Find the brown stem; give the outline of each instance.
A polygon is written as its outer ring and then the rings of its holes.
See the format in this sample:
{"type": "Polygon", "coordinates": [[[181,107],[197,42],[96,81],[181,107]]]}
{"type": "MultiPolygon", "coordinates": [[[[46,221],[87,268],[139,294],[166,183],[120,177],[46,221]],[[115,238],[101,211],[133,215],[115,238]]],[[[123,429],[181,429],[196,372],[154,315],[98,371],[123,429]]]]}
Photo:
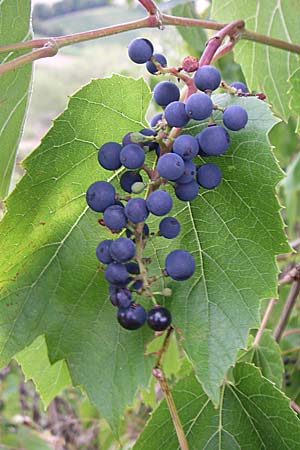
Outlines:
{"type": "Polygon", "coordinates": [[[292,284],[285,304],[279,320],[273,334],[274,339],[278,342],[280,339],[290,316],[292,310],[294,306],[300,290],[300,281],[296,279],[292,284]]]}
{"type": "Polygon", "coordinates": [[[155,15],[157,12],[157,7],[153,1],[151,0],[138,0],[141,5],[147,10],[150,15],[155,15]]]}
{"type": "Polygon", "coordinates": [[[280,286],[285,284],[289,284],[294,281],[300,279],[300,264],[295,265],[297,266],[292,267],[292,269],[290,270],[282,276],[280,277],[278,282],[280,286]]]}
{"type": "Polygon", "coordinates": [[[234,46],[237,40],[231,39],[229,41],[224,44],[219,48],[217,50],[211,62],[215,62],[216,61],[231,51],[232,51],[234,46]]]}
{"type": "Polygon", "coordinates": [[[293,401],[290,401],[290,406],[298,415],[300,412],[300,406],[293,401]]]}
{"type": "Polygon", "coordinates": [[[282,355],[286,355],[292,353],[298,352],[300,351],[300,347],[298,346],[296,347],[295,347],[285,350],[281,352],[282,355]]]}
{"type": "Polygon", "coordinates": [[[282,337],[283,337],[293,334],[300,334],[300,329],[298,328],[293,328],[291,329],[285,330],[282,335],[282,337]]]}
{"type": "Polygon", "coordinates": [[[6,72],[14,70],[27,64],[34,61],[42,58],[51,57],[57,54],[58,49],[54,43],[49,41],[47,45],[42,48],[31,52],[21,56],[1,65],[0,66],[0,75],[6,72]]]}
{"type": "Polygon", "coordinates": [[[274,306],[276,302],[276,300],[275,298],[271,298],[266,309],[266,310],[258,331],[255,337],[253,344],[253,346],[258,346],[264,330],[266,326],[271,313],[274,306]]]}

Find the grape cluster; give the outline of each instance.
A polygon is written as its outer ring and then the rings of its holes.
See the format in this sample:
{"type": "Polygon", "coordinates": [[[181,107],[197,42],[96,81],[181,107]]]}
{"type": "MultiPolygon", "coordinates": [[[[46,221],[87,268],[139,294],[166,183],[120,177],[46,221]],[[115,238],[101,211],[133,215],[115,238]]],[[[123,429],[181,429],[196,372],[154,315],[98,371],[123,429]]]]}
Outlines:
{"type": "MultiPolygon", "coordinates": [[[[162,331],[170,326],[172,318],[167,308],[157,304],[151,286],[159,277],[148,277],[148,265],[152,261],[142,255],[149,240],[157,236],[172,239],[177,237],[182,227],[177,219],[169,215],[173,206],[173,199],[169,192],[173,189],[176,197],[182,201],[191,201],[197,197],[200,187],[207,189],[217,188],[222,179],[221,169],[212,162],[197,164],[198,157],[217,156],[223,154],[229,146],[230,138],[226,128],[235,131],[239,130],[245,126],[248,119],[247,112],[238,105],[229,106],[223,110],[212,103],[211,93],[220,86],[221,80],[220,74],[215,67],[206,65],[195,70],[194,81],[198,91],[189,96],[185,102],[180,100],[180,92],[177,84],[170,81],[159,82],[154,88],[153,100],[164,109],[150,120],[150,127],[139,131],[126,133],[121,142],[107,142],[100,147],[98,154],[98,162],[105,170],[114,171],[124,168],[120,173],[118,193],[111,183],[104,181],[97,181],[90,185],[86,194],[87,205],[94,211],[103,214],[99,222],[113,233],[122,233],[119,238],[102,240],[96,248],[96,256],[103,265],[104,276],[109,284],[109,294],[111,303],[118,308],[117,318],[121,326],[129,330],[139,329],[147,320],[149,326],[156,331],[162,331]],[[183,128],[191,119],[196,121],[209,120],[209,125],[195,136],[178,132],[175,139],[171,139],[171,130],[183,128]],[[133,298],[142,295],[154,299],[155,306],[148,312],[133,298]],[[145,222],[150,214],[161,217],[159,229],[151,232],[145,222]],[[145,163],[147,152],[153,152],[157,159],[156,168],[151,170],[145,163]],[[213,123],[213,112],[216,109],[222,110],[224,127],[213,123]],[[138,195],[145,191],[145,198],[138,195]]],[[[144,38],[137,38],[130,43],[128,53],[131,60],[138,64],[146,64],[147,70],[152,74],[158,73],[167,66],[167,61],[163,54],[154,53],[152,42],[144,38]]],[[[180,282],[189,279],[195,272],[195,261],[192,254],[182,249],[172,250],[166,257],[164,268],[161,275],[180,282]]],[[[241,82],[230,88],[240,93],[244,93],[248,89],[241,82]]],[[[172,294],[171,289],[165,288],[157,294],[167,296],[172,294]]]]}

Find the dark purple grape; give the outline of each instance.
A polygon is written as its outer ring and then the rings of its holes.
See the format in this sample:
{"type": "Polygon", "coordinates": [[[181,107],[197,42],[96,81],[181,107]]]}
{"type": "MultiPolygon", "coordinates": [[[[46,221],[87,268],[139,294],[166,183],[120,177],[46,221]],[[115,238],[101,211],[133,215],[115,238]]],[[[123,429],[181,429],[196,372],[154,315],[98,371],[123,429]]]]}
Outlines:
{"type": "Polygon", "coordinates": [[[140,328],[145,322],[147,318],[146,312],[142,305],[133,303],[127,308],[119,308],[117,316],[118,321],[121,326],[126,329],[130,330],[134,330],[140,328]]]}
{"type": "Polygon", "coordinates": [[[137,263],[133,262],[127,262],[125,265],[126,268],[129,273],[132,274],[138,275],[140,272],[139,265],[137,263]]]}
{"type": "MultiPolygon", "coordinates": [[[[166,67],[167,65],[167,60],[163,54],[155,53],[154,52],[153,57],[162,67],[166,67]]],[[[150,61],[149,60],[146,64],[146,69],[147,69],[149,73],[153,74],[157,73],[158,70],[157,67],[154,62],[150,61]]]]}
{"type": "Polygon", "coordinates": [[[171,313],[165,308],[161,306],[156,306],[148,312],[147,321],[150,328],[156,331],[163,331],[167,329],[171,323],[172,318],[171,317],[171,313]]]}
{"type": "Polygon", "coordinates": [[[141,280],[136,280],[131,286],[132,289],[137,290],[141,289],[143,286],[143,281],[141,280]]]}
{"type": "Polygon", "coordinates": [[[132,185],[137,182],[143,182],[143,180],[140,174],[134,171],[127,171],[123,173],[120,178],[120,184],[122,188],[125,192],[131,193],[132,192],[131,189],[132,185]]]}
{"type": "Polygon", "coordinates": [[[123,206],[115,205],[113,205],[105,209],[103,216],[103,220],[105,225],[109,228],[114,231],[118,231],[125,227],[127,223],[127,218],[125,214],[125,211],[123,206]]]}
{"type": "Polygon", "coordinates": [[[191,161],[185,161],[184,164],[184,171],[182,175],[176,181],[176,183],[182,184],[186,184],[191,182],[195,179],[196,173],[196,168],[195,164],[191,161]]]}
{"type": "Polygon", "coordinates": [[[133,132],[131,132],[133,131],[129,132],[125,135],[124,136],[122,139],[122,146],[124,147],[130,144],[132,144],[141,145],[132,141],[131,136],[133,132]]]}
{"type": "Polygon", "coordinates": [[[120,153],[120,160],[123,165],[127,168],[131,169],[135,169],[140,168],[143,164],[145,159],[145,155],[144,151],[139,145],[135,144],[129,144],[122,148],[122,149],[120,153]]]}
{"type": "Polygon", "coordinates": [[[185,107],[186,113],[189,118],[196,120],[203,120],[209,117],[212,113],[213,108],[213,104],[210,98],[207,94],[203,93],[195,93],[190,96],[187,100],[185,107]]]}
{"type": "Polygon", "coordinates": [[[248,121],[248,115],[245,109],[238,105],[231,105],[225,108],[223,115],[223,122],[226,127],[231,130],[236,131],[237,131],[245,127],[248,121]]]}
{"type": "Polygon", "coordinates": [[[165,119],[170,126],[173,127],[180,127],[180,128],[184,126],[188,123],[189,119],[189,117],[186,112],[184,103],[179,101],[175,101],[168,104],[165,110],[165,119]]]}
{"type": "Polygon", "coordinates": [[[96,249],[96,255],[98,259],[101,263],[108,264],[112,262],[113,262],[113,260],[110,254],[110,249],[111,243],[114,241],[110,240],[103,240],[103,241],[99,243],[96,249]]]}
{"type": "Polygon", "coordinates": [[[178,101],[180,97],[180,91],[177,85],[169,81],[162,81],[155,86],[153,91],[153,95],[154,101],[158,104],[163,107],[165,107],[170,103],[176,101],[178,101]]]}
{"type": "Polygon", "coordinates": [[[110,247],[110,253],[113,260],[121,263],[126,262],[133,258],[136,250],[135,245],[131,239],[121,237],[116,239],[112,242],[112,243],[110,247]]]}
{"type": "Polygon", "coordinates": [[[195,72],[194,80],[196,85],[198,89],[202,91],[206,91],[207,90],[212,91],[218,88],[221,82],[221,76],[219,72],[214,66],[209,65],[205,65],[201,67],[195,72]]]}
{"type": "Polygon", "coordinates": [[[117,286],[113,285],[110,285],[109,288],[110,298],[111,302],[114,306],[127,308],[131,303],[132,299],[132,295],[129,289],[127,288],[121,288],[117,286]]]}
{"type": "Polygon", "coordinates": [[[160,216],[167,214],[172,208],[173,203],[172,198],[166,191],[160,190],[156,190],[151,193],[147,199],[146,202],[147,207],[150,212],[155,215],[160,216]]]}
{"type": "Polygon", "coordinates": [[[237,82],[232,82],[230,85],[230,86],[242,91],[244,93],[248,93],[249,91],[246,85],[242,82],[236,81],[237,82]]]}
{"type": "Polygon", "coordinates": [[[195,270],[195,260],[193,256],[188,251],[178,249],[173,251],[167,255],[165,262],[165,269],[168,275],[175,280],[180,281],[186,280],[192,276],[195,270]]]}
{"type": "Polygon", "coordinates": [[[135,223],[144,222],[147,217],[148,217],[149,213],[145,200],[141,198],[133,198],[128,201],[125,207],[125,213],[127,217],[131,222],[135,223]]]}
{"type": "Polygon", "coordinates": [[[194,200],[197,196],[199,192],[199,187],[198,183],[194,180],[189,183],[185,184],[179,184],[181,183],[176,184],[175,189],[175,194],[177,198],[183,201],[190,201],[194,200]]]}
{"type": "Polygon", "coordinates": [[[142,64],[147,62],[152,57],[153,53],[153,46],[151,42],[147,39],[145,38],[137,38],[130,42],[130,43],[128,47],[128,54],[130,59],[134,62],[138,64],[142,64]]]}
{"type": "Polygon", "coordinates": [[[172,239],[176,237],[180,232],[181,226],[179,222],[176,218],[172,217],[167,217],[163,219],[162,219],[159,225],[159,229],[160,235],[161,235],[168,239],[172,239]]]}
{"type": "Polygon", "coordinates": [[[213,125],[206,128],[196,135],[196,137],[202,150],[208,155],[212,155],[214,156],[219,155],[225,152],[229,146],[230,142],[230,138],[228,132],[222,127],[217,125],[213,125]]]}
{"type": "Polygon", "coordinates": [[[126,269],[125,265],[122,264],[117,262],[113,262],[109,264],[108,265],[105,270],[104,273],[105,278],[109,283],[119,285],[126,285],[129,277],[129,275],[126,269]]]}
{"type": "Polygon", "coordinates": [[[115,190],[113,186],[109,183],[105,181],[97,181],[92,184],[89,187],[86,194],[86,200],[89,207],[93,210],[97,212],[102,212],[108,207],[114,204],[115,200],[115,190]]]}
{"type": "Polygon", "coordinates": [[[207,189],[212,189],[219,185],[222,179],[222,174],[221,170],[216,164],[212,163],[207,163],[201,166],[200,166],[197,172],[197,180],[199,184],[203,187],[207,189]]]}
{"type": "Polygon", "coordinates": [[[106,143],[100,147],[98,154],[98,158],[99,164],[103,167],[108,170],[115,170],[121,167],[120,156],[120,154],[122,147],[121,145],[115,142],[108,142],[106,143]]]}
{"type": "Polygon", "coordinates": [[[198,153],[199,149],[198,141],[193,136],[185,134],[183,134],[178,137],[175,140],[173,144],[173,152],[177,154],[182,157],[182,159],[186,161],[191,159],[195,157],[198,153]]]}
{"type": "Polygon", "coordinates": [[[158,113],[156,114],[152,117],[150,122],[150,126],[153,128],[157,126],[159,121],[161,121],[163,116],[163,113],[158,113]]]}
{"type": "Polygon", "coordinates": [[[175,180],[183,174],[184,170],[184,161],[180,156],[175,153],[167,153],[159,157],[157,164],[157,168],[159,175],[169,180],[175,180]]]}

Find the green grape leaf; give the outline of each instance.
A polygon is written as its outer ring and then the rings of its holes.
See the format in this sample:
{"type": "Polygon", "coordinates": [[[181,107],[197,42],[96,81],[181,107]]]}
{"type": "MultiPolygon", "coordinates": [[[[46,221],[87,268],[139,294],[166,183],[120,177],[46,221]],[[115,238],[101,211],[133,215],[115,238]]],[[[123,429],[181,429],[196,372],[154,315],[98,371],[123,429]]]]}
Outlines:
{"type": "Polygon", "coordinates": [[[46,342],[44,336],[38,336],[34,342],[16,355],[15,358],[22,368],[26,381],[33,379],[34,383],[43,403],[45,408],[47,408],[52,399],[61,392],[61,390],[67,386],[72,384],[67,366],[65,360],[58,361],[52,365],[49,360],[46,342]]]}
{"type": "MultiPolygon", "coordinates": [[[[138,387],[148,386],[151,358],[143,356],[145,343],[150,340],[150,332],[146,327],[132,333],[121,330],[116,321],[115,312],[109,301],[102,271],[95,257],[95,249],[100,239],[111,238],[111,234],[98,224],[99,215],[87,209],[84,198],[87,187],[97,179],[110,180],[117,188],[120,172],[112,173],[100,168],[97,163],[97,148],[106,141],[119,140],[129,131],[137,131],[144,127],[144,115],[150,99],[149,90],[144,81],[114,75],[107,79],[93,81],[72,96],[67,109],[56,121],[38,148],[24,163],[27,173],[8,200],[8,210],[0,227],[0,242],[3,248],[0,255],[1,302],[0,355],[3,364],[40,335],[45,334],[51,365],[62,359],[66,360],[73,383],[84,387],[90,398],[115,428],[125,405],[131,402],[138,387]]],[[[275,188],[282,174],[269,149],[266,134],[276,121],[265,103],[254,98],[233,98],[229,94],[215,95],[213,100],[222,107],[234,101],[248,109],[249,123],[244,130],[231,134],[231,148],[221,157],[208,159],[220,165],[225,180],[215,191],[202,190],[197,199],[191,203],[175,201],[172,213],[178,217],[182,226],[181,234],[171,242],[155,236],[149,240],[146,256],[152,257],[149,275],[158,275],[163,267],[166,254],[174,248],[182,248],[194,253],[197,265],[196,274],[184,283],[159,280],[153,290],[158,291],[165,284],[173,290],[173,296],[164,300],[172,312],[174,325],[182,333],[184,349],[207,393],[217,404],[219,397],[219,387],[229,366],[233,363],[238,349],[245,347],[249,328],[256,326],[258,321],[259,299],[276,295],[277,275],[275,255],[289,250],[284,237],[275,188]]],[[[148,224],[155,233],[160,219],[150,215],[148,224]]],[[[206,125],[191,123],[186,132],[196,133],[206,125]]],[[[149,300],[141,299],[145,306],[149,307],[149,300]]]]}
{"type": "Polygon", "coordinates": [[[297,128],[296,130],[299,134],[300,130],[300,107],[299,103],[300,89],[300,68],[297,68],[297,69],[291,76],[289,80],[291,86],[290,89],[288,93],[290,96],[290,108],[292,112],[296,115],[298,119],[297,124],[297,128]]]}
{"type": "MultiPolygon", "coordinates": [[[[195,56],[199,57],[199,53],[202,53],[206,42],[208,38],[206,32],[200,27],[186,27],[178,26],[177,29],[184,40],[191,48],[195,50],[195,56]]],[[[192,18],[197,18],[197,15],[195,11],[195,7],[194,2],[186,2],[177,5],[172,8],[172,15],[177,16],[192,18]]]]}
{"type": "Polygon", "coordinates": [[[251,345],[250,347],[243,355],[239,360],[240,361],[252,362],[254,364],[259,367],[264,377],[275,383],[276,386],[280,389],[282,386],[282,378],[284,369],[281,355],[281,351],[279,346],[274,339],[270,330],[264,330],[258,345],[256,346],[251,345]]]}
{"type": "Polygon", "coordinates": [[[151,372],[150,357],[144,357],[144,345],[150,338],[150,332],[145,326],[141,331],[129,332],[119,327],[116,318],[116,312],[108,298],[108,288],[95,256],[95,248],[102,238],[110,238],[111,234],[98,224],[99,215],[88,209],[85,200],[85,193],[89,185],[97,179],[117,179],[117,175],[101,169],[97,161],[97,148],[109,139],[119,141],[128,130],[137,131],[145,126],[143,120],[150,98],[149,88],[142,79],[136,80],[115,75],[110,78],[91,82],[73,95],[65,112],[55,120],[54,124],[37,149],[24,162],[27,173],[7,201],[8,210],[0,226],[1,253],[0,262],[1,311],[0,344],[1,365],[5,364],[13,355],[32,343],[41,334],[45,335],[51,364],[65,358],[74,385],[82,385],[92,401],[115,429],[126,405],[131,403],[139,386],[147,386],[151,372]]]}
{"type": "MultiPolygon", "coordinates": [[[[25,66],[4,74],[0,76],[0,180],[0,201],[7,195],[11,181],[17,149],[22,132],[29,95],[32,69],[31,63],[25,66]]],[[[31,4],[30,0],[4,0],[0,2],[0,46],[6,45],[12,43],[26,40],[31,38],[31,31],[30,18],[31,4]]],[[[21,55],[20,51],[0,53],[0,64],[7,62],[21,55]]]]}
{"type": "MultiPolygon", "coordinates": [[[[221,390],[220,408],[216,410],[211,402],[206,396],[196,378],[192,375],[178,382],[171,391],[187,438],[190,450],[197,450],[201,449],[210,450],[240,450],[295,450],[299,449],[300,429],[300,422],[296,415],[290,407],[288,398],[270,382],[262,376],[258,368],[248,363],[239,363],[233,370],[234,383],[227,383],[221,390]]],[[[168,408],[164,400],[154,412],[132,450],[180,450],[168,408]]]]}
{"type": "Polygon", "coordinates": [[[285,200],[286,210],[285,212],[291,235],[292,235],[296,222],[299,221],[300,215],[300,152],[294,159],[287,168],[286,174],[286,178],[282,182],[281,187],[282,185],[285,200]]]}
{"type": "MultiPolygon", "coordinates": [[[[290,115],[288,90],[290,86],[287,80],[299,65],[299,55],[259,43],[242,40],[237,43],[234,52],[237,60],[241,66],[245,76],[248,87],[256,92],[261,91],[265,93],[268,101],[273,107],[275,113],[286,120],[290,115]]],[[[276,0],[267,0],[263,2],[258,2],[246,0],[230,0],[226,2],[219,0],[213,0],[212,19],[224,22],[229,22],[238,18],[244,19],[246,23],[246,28],[256,32],[292,43],[298,42],[299,27],[298,18],[296,12],[300,7],[300,1],[280,2],[276,0]]]]}

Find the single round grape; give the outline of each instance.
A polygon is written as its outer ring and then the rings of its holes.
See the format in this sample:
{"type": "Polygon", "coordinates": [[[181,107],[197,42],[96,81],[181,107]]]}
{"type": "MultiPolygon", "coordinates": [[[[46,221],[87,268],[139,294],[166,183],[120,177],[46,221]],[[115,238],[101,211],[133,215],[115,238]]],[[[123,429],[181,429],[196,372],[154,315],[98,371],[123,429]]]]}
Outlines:
{"type": "Polygon", "coordinates": [[[116,239],[112,242],[112,243],[110,247],[110,253],[113,260],[122,263],[122,262],[126,262],[133,258],[135,254],[136,249],[134,244],[131,239],[121,237],[116,239]]]}
{"type": "Polygon", "coordinates": [[[136,275],[140,273],[139,265],[137,263],[133,262],[127,262],[125,265],[125,266],[127,270],[130,274],[134,274],[136,275]]]}
{"type": "Polygon", "coordinates": [[[169,180],[175,180],[183,174],[184,170],[184,162],[182,158],[178,154],[174,153],[167,153],[159,157],[157,164],[157,168],[159,175],[169,180]]]}
{"type": "Polygon", "coordinates": [[[213,106],[211,99],[207,94],[203,93],[193,93],[187,100],[185,107],[186,113],[189,118],[196,120],[203,120],[207,118],[212,114],[213,106]]]}
{"type": "Polygon", "coordinates": [[[185,161],[184,166],[184,171],[182,175],[176,181],[176,183],[182,184],[186,184],[191,182],[195,179],[196,173],[196,165],[191,161],[185,161]]]}
{"type": "Polygon", "coordinates": [[[108,207],[114,204],[115,200],[115,190],[113,186],[109,183],[105,181],[97,181],[92,184],[89,187],[86,194],[86,200],[89,207],[93,210],[97,212],[102,212],[108,207]]]}
{"type": "Polygon", "coordinates": [[[100,147],[98,154],[98,158],[99,164],[103,167],[108,170],[115,170],[121,167],[120,156],[120,154],[122,147],[121,145],[115,142],[108,142],[106,143],[100,147]]]}
{"type": "Polygon", "coordinates": [[[177,249],[168,254],[165,261],[165,269],[168,275],[175,280],[180,281],[186,280],[192,276],[195,270],[195,260],[191,253],[184,250],[177,249]]]}
{"type": "Polygon", "coordinates": [[[123,173],[120,178],[120,184],[122,188],[125,192],[131,193],[132,192],[131,189],[132,185],[137,182],[143,182],[143,180],[140,174],[134,171],[127,171],[123,173]]]}
{"type": "Polygon", "coordinates": [[[232,82],[230,85],[230,86],[242,91],[244,93],[248,93],[249,91],[246,85],[242,82],[236,81],[237,82],[232,82]]]}
{"type": "Polygon", "coordinates": [[[230,105],[224,110],[223,117],[223,122],[226,127],[231,130],[236,131],[237,131],[245,127],[248,121],[248,115],[245,109],[238,105],[230,105]]]}
{"type": "Polygon", "coordinates": [[[193,136],[185,134],[183,134],[178,137],[175,140],[173,144],[173,152],[177,154],[182,157],[182,159],[186,161],[191,159],[195,157],[198,153],[199,149],[198,141],[193,136]]]}
{"type": "Polygon", "coordinates": [[[132,131],[127,133],[123,136],[122,141],[122,147],[126,147],[124,146],[131,144],[141,145],[132,141],[131,136],[133,132],[132,131]]]}
{"type": "Polygon", "coordinates": [[[153,46],[151,42],[147,39],[145,38],[137,38],[130,42],[130,43],[128,47],[128,54],[130,59],[134,62],[138,64],[142,64],[147,62],[152,57],[153,53],[153,46]]]}
{"type": "Polygon", "coordinates": [[[190,201],[194,200],[197,196],[199,192],[199,187],[198,183],[194,180],[189,183],[185,184],[181,184],[179,183],[175,185],[175,194],[177,198],[183,201],[190,201]]]}
{"type": "Polygon", "coordinates": [[[176,218],[172,217],[167,217],[163,219],[162,219],[159,225],[159,231],[162,236],[168,239],[172,239],[176,237],[180,232],[181,226],[179,222],[176,218]]]}
{"type": "MultiPolygon", "coordinates": [[[[142,143],[143,146],[147,146],[149,149],[149,151],[155,150],[157,149],[159,145],[158,142],[151,140],[147,141],[142,143]]],[[[157,133],[153,130],[148,128],[145,128],[140,131],[141,134],[145,136],[156,136],[157,133]]]]}
{"type": "Polygon", "coordinates": [[[130,306],[132,299],[132,295],[129,289],[125,288],[121,288],[117,286],[113,285],[110,285],[109,288],[110,298],[111,302],[114,306],[126,308],[130,306]]]}
{"type": "Polygon", "coordinates": [[[122,148],[122,149],[120,153],[120,160],[123,165],[127,168],[131,169],[135,169],[140,168],[143,164],[145,159],[145,155],[144,151],[139,145],[135,144],[129,144],[122,148]]]}
{"type": "Polygon", "coordinates": [[[155,215],[160,216],[167,214],[172,208],[173,203],[172,198],[168,192],[161,190],[154,190],[149,196],[146,201],[146,204],[148,209],[151,213],[155,215]]]}
{"type": "Polygon", "coordinates": [[[197,172],[197,180],[199,184],[203,187],[207,189],[212,189],[219,185],[222,179],[222,174],[221,170],[216,164],[212,163],[207,163],[201,166],[200,166],[197,172]]]}
{"type": "Polygon", "coordinates": [[[218,88],[221,82],[221,76],[219,72],[214,66],[209,65],[205,65],[201,67],[195,72],[194,81],[195,83],[197,88],[202,91],[206,91],[207,90],[212,91],[218,88]]]}
{"type": "Polygon", "coordinates": [[[156,114],[151,118],[150,125],[152,128],[156,127],[157,124],[158,126],[158,122],[162,120],[163,114],[164,113],[158,113],[156,114]]]}
{"type": "Polygon", "coordinates": [[[105,225],[110,229],[115,231],[119,231],[126,226],[127,222],[127,218],[125,214],[125,211],[123,206],[115,205],[113,205],[105,209],[103,216],[103,220],[105,225]]]}
{"type": "MultiPolygon", "coordinates": [[[[167,65],[167,61],[166,57],[162,54],[158,53],[154,53],[152,57],[163,67],[166,67],[167,65]]],[[[149,73],[154,74],[158,72],[158,69],[154,62],[150,61],[149,60],[146,64],[146,69],[147,69],[149,73]]]]}
{"type": "Polygon", "coordinates": [[[136,223],[143,222],[148,217],[149,213],[145,200],[141,198],[133,198],[128,201],[125,207],[125,213],[127,217],[131,222],[136,223]]]}
{"type": "Polygon", "coordinates": [[[222,127],[217,125],[213,125],[206,128],[196,135],[196,137],[202,150],[208,155],[215,155],[213,156],[219,155],[225,152],[229,146],[230,142],[230,138],[228,132],[222,127]]]}
{"type": "Polygon", "coordinates": [[[136,280],[131,286],[132,289],[136,290],[141,289],[143,285],[143,281],[141,280],[136,280]]]}
{"type": "Polygon", "coordinates": [[[176,101],[178,101],[180,97],[180,91],[177,85],[172,82],[168,81],[163,81],[155,85],[153,92],[153,97],[155,102],[159,105],[163,107],[165,107],[170,103],[176,101]]]}
{"type": "Polygon", "coordinates": [[[170,126],[173,127],[181,127],[185,126],[188,122],[189,121],[189,117],[186,112],[184,103],[179,101],[175,101],[168,104],[165,110],[165,119],[170,126]]]}
{"type": "Polygon", "coordinates": [[[171,317],[171,313],[165,308],[161,306],[157,306],[153,308],[148,312],[147,321],[150,328],[156,331],[162,331],[167,329],[171,323],[172,318],[171,317]]]}
{"type": "Polygon", "coordinates": [[[114,241],[106,239],[108,240],[103,240],[103,241],[99,243],[96,249],[96,255],[98,259],[101,263],[108,264],[112,262],[113,262],[113,260],[110,254],[110,249],[111,243],[114,241]]]}
{"type": "Polygon", "coordinates": [[[147,186],[147,183],[141,182],[136,182],[132,185],[131,189],[132,193],[137,194],[139,194],[143,192],[147,186]]]}
{"type": "Polygon", "coordinates": [[[127,308],[119,308],[117,316],[118,321],[121,326],[126,329],[130,330],[134,330],[140,328],[145,322],[147,318],[146,312],[142,305],[138,304],[131,303],[131,305],[127,308]]]}
{"type": "Polygon", "coordinates": [[[106,266],[104,273],[105,278],[109,283],[119,285],[123,285],[127,284],[128,279],[129,275],[126,269],[125,265],[122,264],[117,262],[113,262],[111,263],[106,266]]]}

